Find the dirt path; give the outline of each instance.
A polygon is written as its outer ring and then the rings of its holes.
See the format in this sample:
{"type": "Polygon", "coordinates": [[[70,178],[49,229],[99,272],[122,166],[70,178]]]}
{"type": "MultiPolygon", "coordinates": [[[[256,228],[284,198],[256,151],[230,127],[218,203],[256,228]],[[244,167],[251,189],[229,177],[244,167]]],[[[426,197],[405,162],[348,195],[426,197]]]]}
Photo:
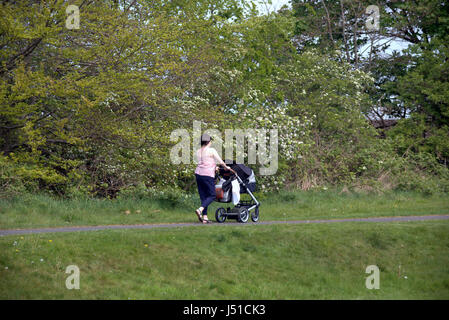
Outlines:
{"type": "Polygon", "coordinates": [[[0,236],[33,234],[65,232],[88,231],[125,229],[144,229],[167,228],[193,227],[228,226],[247,226],[262,225],[285,224],[297,224],[320,223],[331,223],[354,222],[389,222],[412,221],[441,220],[445,220],[449,219],[449,214],[445,215],[410,216],[386,217],[360,218],[331,219],[327,220],[297,220],[275,221],[262,221],[255,223],[251,222],[244,224],[233,222],[226,222],[222,224],[216,223],[205,225],[200,224],[199,222],[193,223],[176,223],[154,224],[126,225],[114,225],[92,226],[57,227],[47,228],[20,229],[0,230],[0,236]]]}

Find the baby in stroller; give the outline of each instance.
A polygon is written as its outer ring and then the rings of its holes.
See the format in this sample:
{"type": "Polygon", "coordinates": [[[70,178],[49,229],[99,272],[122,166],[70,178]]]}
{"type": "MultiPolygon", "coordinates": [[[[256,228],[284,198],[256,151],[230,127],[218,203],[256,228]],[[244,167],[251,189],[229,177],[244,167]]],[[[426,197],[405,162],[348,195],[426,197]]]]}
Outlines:
{"type": "Polygon", "coordinates": [[[222,203],[228,203],[233,202],[234,206],[233,208],[227,207],[227,209],[221,207],[216,210],[215,216],[217,222],[221,223],[225,222],[227,218],[237,220],[238,222],[245,223],[248,221],[250,214],[253,222],[257,222],[259,219],[259,208],[260,204],[253,194],[255,190],[256,184],[255,176],[252,169],[242,164],[230,163],[229,161],[225,161],[231,170],[226,170],[222,168],[218,169],[218,178],[220,178],[219,183],[215,186],[216,190],[216,201],[222,203]],[[252,199],[248,201],[240,200],[240,194],[242,194],[247,193],[252,199]]]}

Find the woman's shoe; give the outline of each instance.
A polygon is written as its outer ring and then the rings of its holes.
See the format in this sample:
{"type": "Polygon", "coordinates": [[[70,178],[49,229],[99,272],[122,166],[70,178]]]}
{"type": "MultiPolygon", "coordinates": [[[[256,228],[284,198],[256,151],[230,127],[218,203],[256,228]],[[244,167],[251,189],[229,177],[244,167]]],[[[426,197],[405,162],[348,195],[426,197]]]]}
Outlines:
{"type": "Polygon", "coordinates": [[[205,220],[203,217],[203,224],[213,223],[211,222],[213,221],[208,220],[207,216],[205,220]]]}
{"type": "Polygon", "coordinates": [[[195,212],[199,220],[199,221],[203,223],[204,222],[202,217],[201,214],[201,210],[197,209],[195,212]]]}

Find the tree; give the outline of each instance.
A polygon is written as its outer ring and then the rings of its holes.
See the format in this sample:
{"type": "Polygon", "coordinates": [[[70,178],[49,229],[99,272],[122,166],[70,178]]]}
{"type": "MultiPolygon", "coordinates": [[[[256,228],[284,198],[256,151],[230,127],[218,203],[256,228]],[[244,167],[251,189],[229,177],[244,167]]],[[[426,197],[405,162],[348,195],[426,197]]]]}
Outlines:
{"type": "MultiPolygon", "coordinates": [[[[438,135],[445,131],[438,130],[447,124],[447,99],[445,95],[447,90],[447,39],[449,28],[449,9],[446,3],[437,0],[415,1],[378,1],[374,4],[380,9],[380,29],[374,33],[362,26],[366,21],[366,9],[371,2],[359,0],[344,1],[293,0],[293,7],[297,20],[296,24],[297,44],[300,50],[310,47],[328,48],[342,52],[340,58],[352,64],[354,68],[359,68],[371,73],[375,79],[374,86],[365,88],[372,98],[371,105],[363,111],[369,119],[382,121],[387,118],[425,117],[429,127],[426,131],[429,138],[438,132],[438,135]],[[402,52],[394,51],[390,54],[385,54],[385,50],[394,42],[403,41],[408,45],[408,49],[402,52]]],[[[433,148],[440,161],[447,162],[447,155],[438,149],[444,148],[433,148]]]]}
{"type": "Polygon", "coordinates": [[[219,31],[227,17],[240,14],[235,1],[223,1],[211,12],[204,1],[200,11],[186,1],[177,3],[177,7],[183,5],[183,11],[173,7],[163,10],[159,1],[106,1],[102,2],[82,1],[78,3],[81,15],[80,30],[65,29],[65,1],[45,2],[26,1],[18,2],[3,1],[1,5],[0,45],[2,49],[0,57],[0,131],[0,151],[18,166],[17,173],[25,183],[62,194],[82,186],[99,195],[115,195],[121,188],[144,181],[149,185],[163,182],[160,176],[168,176],[168,151],[171,144],[167,137],[171,131],[205,112],[204,106],[195,105],[192,85],[199,77],[208,74],[211,67],[219,63],[221,46],[219,31]],[[186,108],[180,107],[180,98],[186,100],[186,108]],[[202,20],[212,12],[214,19],[202,20]]]}

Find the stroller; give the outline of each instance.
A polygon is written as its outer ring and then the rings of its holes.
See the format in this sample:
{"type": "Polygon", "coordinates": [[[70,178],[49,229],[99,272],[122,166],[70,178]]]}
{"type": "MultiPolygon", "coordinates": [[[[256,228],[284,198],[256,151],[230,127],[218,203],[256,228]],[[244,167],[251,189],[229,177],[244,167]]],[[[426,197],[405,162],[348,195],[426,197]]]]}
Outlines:
{"type": "Polygon", "coordinates": [[[240,194],[248,193],[251,198],[249,201],[240,200],[233,208],[227,207],[227,209],[221,207],[216,210],[215,217],[217,222],[221,223],[225,222],[227,218],[237,220],[238,222],[245,223],[248,221],[250,215],[253,222],[257,222],[259,219],[259,208],[260,204],[252,193],[255,191],[256,183],[253,170],[243,164],[229,163],[229,161],[225,161],[231,169],[230,171],[220,168],[218,172],[219,183],[215,186],[216,194],[216,201],[220,203],[229,203],[233,201],[232,191],[237,192],[232,187],[233,183],[237,190],[238,188],[240,194]]]}

